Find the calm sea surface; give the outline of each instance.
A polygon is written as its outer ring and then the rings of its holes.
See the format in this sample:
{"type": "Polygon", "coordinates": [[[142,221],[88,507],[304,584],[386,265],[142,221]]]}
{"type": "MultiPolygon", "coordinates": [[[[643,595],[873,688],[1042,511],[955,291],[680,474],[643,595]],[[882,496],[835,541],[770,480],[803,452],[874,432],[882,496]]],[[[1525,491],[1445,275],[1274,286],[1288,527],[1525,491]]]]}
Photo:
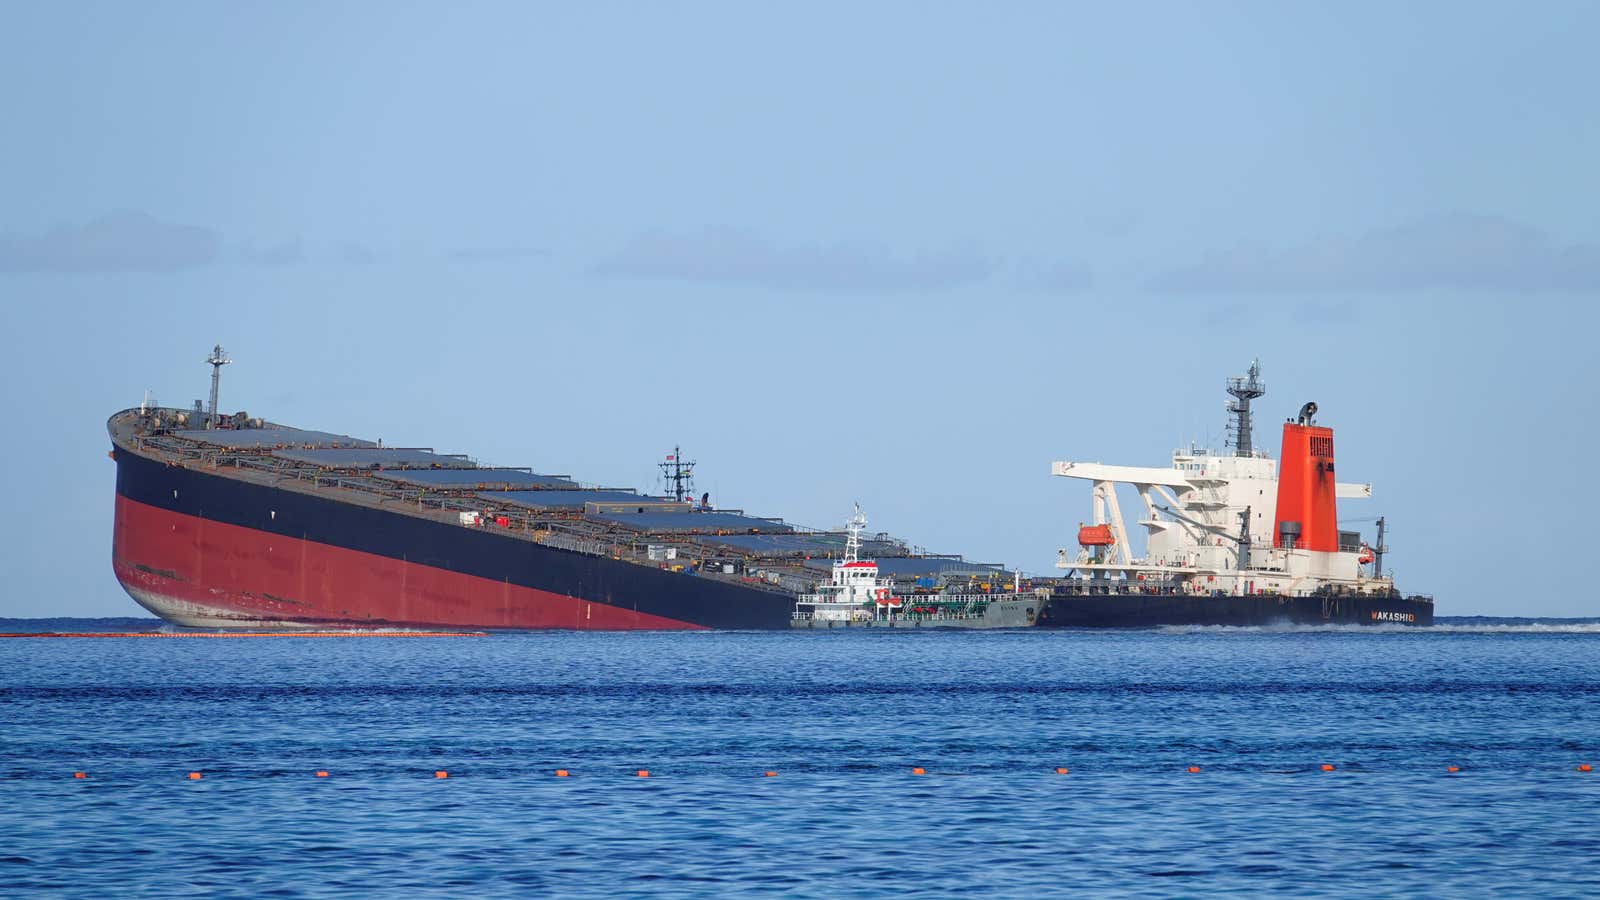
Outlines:
{"type": "Polygon", "coordinates": [[[1600,624],[1451,625],[1430,631],[1195,629],[1134,632],[541,634],[471,638],[0,640],[0,893],[85,896],[442,894],[458,896],[782,893],[825,897],[912,893],[1152,895],[1273,892],[1305,896],[1458,895],[1578,896],[1600,894],[1600,624]]]}

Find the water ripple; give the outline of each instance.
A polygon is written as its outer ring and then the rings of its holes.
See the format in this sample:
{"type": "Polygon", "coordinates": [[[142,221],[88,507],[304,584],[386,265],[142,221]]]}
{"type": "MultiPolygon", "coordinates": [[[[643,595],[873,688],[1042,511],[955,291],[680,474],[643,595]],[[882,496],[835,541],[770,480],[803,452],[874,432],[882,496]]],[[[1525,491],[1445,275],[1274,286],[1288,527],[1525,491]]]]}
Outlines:
{"type": "Polygon", "coordinates": [[[1118,894],[1266,893],[1326,897],[1414,894],[1586,895],[1600,891],[1600,874],[1572,862],[1600,852],[1591,826],[1600,784],[1574,766],[1600,762],[1600,641],[1595,628],[1493,630],[1468,622],[1449,631],[1258,629],[978,634],[501,635],[476,640],[18,641],[0,643],[0,834],[0,893],[63,896],[671,895],[783,892],[799,896],[1118,894]]]}

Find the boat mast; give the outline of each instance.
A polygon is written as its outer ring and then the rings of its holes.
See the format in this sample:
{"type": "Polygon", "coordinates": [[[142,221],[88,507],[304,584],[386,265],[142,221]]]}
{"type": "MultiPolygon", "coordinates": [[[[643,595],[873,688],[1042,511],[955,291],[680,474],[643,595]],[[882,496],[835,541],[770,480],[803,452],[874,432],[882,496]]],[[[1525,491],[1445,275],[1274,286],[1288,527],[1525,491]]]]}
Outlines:
{"type": "Polygon", "coordinates": [[[1235,398],[1227,404],[1227,409],[1235,418],[1230,422],[1231,442],[1235,448],[1235,457],[1251,457],[1253,453],[1252,428],[1250,402],[1265,395],[1267,386],[1259,380],[1260,371],[1259,359],[1255,359],[1248,370],[1246,376],[1228,378],[1226,391],[1235,398]]]}
{"type": "Polygon", "coordinates": [[[858,501],[855,505],[854,514],[847,524],[847,541],[843,563],[853,563],[859,561],[860,535],[866,524],[867,520],[860,510],[858,501]]]}
{"type": "Polygon", "coordinates": [[[662,470],[664,481],[671,485],[671,494],[677,502],[682,502],[686,496],[692,496],[692,473],[695,462],[682,460],[681,447],[675,446],[674,451],[666,460],[658,465],[662,470]]]}
{"type": "Polygon", "coordinates": [[[1381,579],[1383,571],[1382,567],[1383,557],[1388,548],[1385,543],[1385,531],[1386,525],[1384,517],[1380,516],[1376,521],[1376,544],[1371,548],[1373,553],[1373,577],[1381,579]]]}
{"type": "Polygon", "coordinates": [[[211,377],[209,412],[207,418],[205,428],[214,429],[218,426],[218,405],[220,374],[221,367],[231,363],[231,359],[227,358],[223,349],[218,343],[206,361],[213,369],[211,377]]]}

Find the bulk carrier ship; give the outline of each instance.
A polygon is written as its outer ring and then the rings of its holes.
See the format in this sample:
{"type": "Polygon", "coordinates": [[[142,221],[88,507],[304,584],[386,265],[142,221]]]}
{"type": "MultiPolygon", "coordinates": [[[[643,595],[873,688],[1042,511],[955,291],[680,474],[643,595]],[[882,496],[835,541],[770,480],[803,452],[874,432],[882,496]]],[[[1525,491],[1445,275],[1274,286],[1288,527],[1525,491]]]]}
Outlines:
{"type": "MultiPolygon", "coordinates": [[[[1334,545],[1331,433],[1305,423],[1307,454],[1285,481],[1293,501],[1278,498],[1280,545],[1251,525],[1235,534],[1225,526],[1233,495],[1277,486],[1271,460],[1246,446],[1238,457],[1175,457],[1172,472],[1055,463],[1056,473],[1095,480],[1096,522],[1079,533],[1084,548],[1063,577],[1026,579],[997,566],[923,551],[885,533],[866,535],[860,510],[844,529],[819,530],[709,505],[709,496],[693,497],[692,464],[677,450],[662,465],[668,490],[660,495],[583,483],[569,476],[482,464],[462,455],[405,447],[218,412],[219,371],[230,362],[219,346],[213,350],[210,405],[175,409],[148,402],[111,416],[108,426],[116,468],[113,574],[136,602],[175,625],[212,628],[745,629],[884,627],[992,628],[1302,621],[1432,623],[1432,602],[1398,596],[1381,572],[1381,538],[1373,575],[1350,571],[1360,552],[1334,545]],[[1176,508],[1140,523],[1151,531],[1146,558],[1130,559],[1112,482],[1165,492],[1176,508]]],[[[1270,517],[1270,505],[1255,503],[1255,518],[1270,517]]]]}

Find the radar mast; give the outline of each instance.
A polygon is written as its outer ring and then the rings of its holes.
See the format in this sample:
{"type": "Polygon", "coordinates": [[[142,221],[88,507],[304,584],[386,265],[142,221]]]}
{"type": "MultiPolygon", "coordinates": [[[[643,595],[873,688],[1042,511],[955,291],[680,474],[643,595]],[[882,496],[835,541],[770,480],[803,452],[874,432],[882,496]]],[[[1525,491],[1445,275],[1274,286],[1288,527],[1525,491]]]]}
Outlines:
{"type": "Polygon", "coordinates": [[[209,412],[205,428],[214,429],[218,427],[218,405],[220,372],[221,366],[232,363],[218,343],[206,361],[213,369],[211,380],[209,412]]]}
{"type": "Polygon", "coordinates": [[[664,482],[669,486],[669,492],[677,502],[683,502],[685,498],[693,496],[692,473],[695,462],[683,460],[681,447],[675,446],[673,453],[667,456],[665,461],[657,465],[662,469],[664,482]]]}
{"type": "Polygon", "coordinates": [[[858,501],[854,507],[854,513],[846,524],[847,540],[843,561],[846,565],[858,562],[861,543],[860,536],[867,522],[866,518],[861,512],[858,501]]]}
{"type": "Polygon", "coordinates": [[[1253,452],[1250,402],[1265,395],[1267,386],[1260,379],[1259,359],[1254,359],[1245,376],[1228,378],[1226,391],[1235,398],[1227,404],[1227,410],[1233,417],[1229,425],[1229,442],[1235,449],[1234,455],[1240,457],[1251,457],[1253,452]]]}

